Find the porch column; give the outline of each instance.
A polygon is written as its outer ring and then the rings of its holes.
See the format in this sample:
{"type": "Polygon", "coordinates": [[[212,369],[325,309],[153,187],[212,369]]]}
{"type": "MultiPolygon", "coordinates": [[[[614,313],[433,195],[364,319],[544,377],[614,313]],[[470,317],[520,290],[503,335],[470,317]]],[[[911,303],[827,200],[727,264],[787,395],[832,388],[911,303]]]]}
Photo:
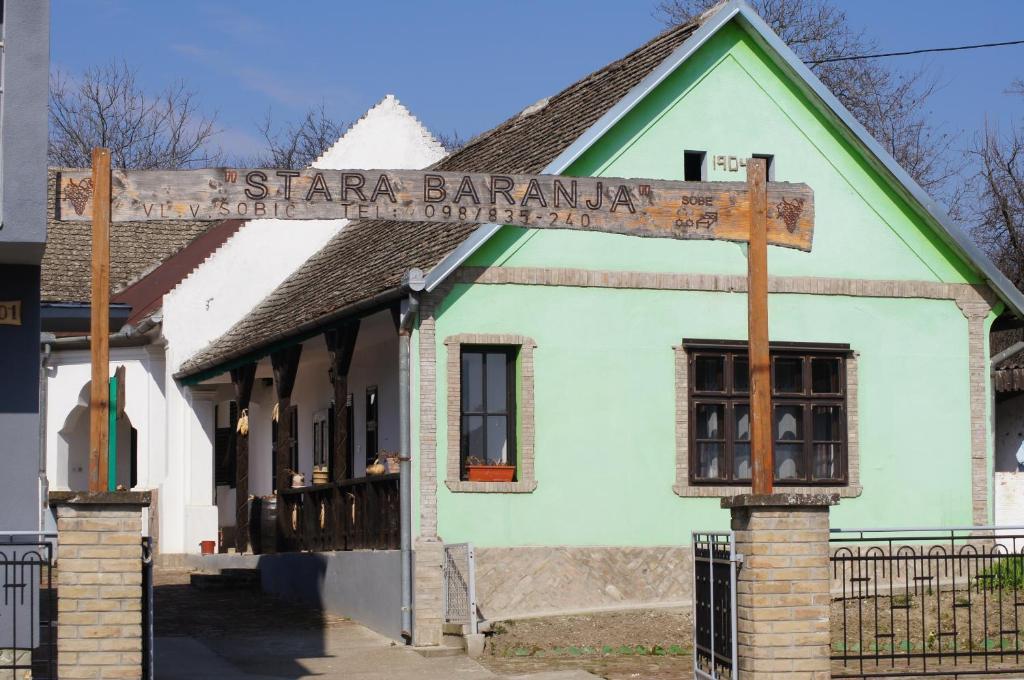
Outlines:
{"type": "MultiPolygon", "coordinates": [[[[238,554],[249,551],[249,445],[248,428],[243,432],[236,432],[233,439],[234,444],[236,495],[236,522],[235,547],[238,554]]],[[[256,362],[234,369],[230,372],[240,418],[247,417],[255,375],[256,362]]]]}
{"type": "Polygon", "coordinates": [[[284,528],[286,520],[285,506],[281,493],[291,486],[291,478],[288,472],[290,462],[288,456],[292,444],[291,429],[290,398],[294,384],[302,348],[300,343],[271,354],[275,388],[278,401],[277,437],[274,443],[275,460],[276,464],[274,472],[277,491],[276,537],[278,552],[282,549],[282,544],[285,534],[284,528]]]}
{"type": "Polygon", "coordinates": [[[786,677],[796,680],[827,680],[830,676],[830,616],[829,507],[838,503],[838,494],[773,494],[747,494],[722,499],[722,507],[730,508],[737,553],[743,555],[743,564],[737,575],[735,598],[737,621],[737,668],[734,675],[752,680],[786,677]]]}
{"type": "Polygon", "coordinates": [[[351,478],[354,466],[351,452],[348,446],[348,423],[349,419],[348,392],[348,376],[360,325],[358,318],[339,325],[326,331],[324,337],[330,356],[330,364],[329,373],[334,393],[335,415],[333,443],[333,454],[330,464],[332,482],[351,478]]]}

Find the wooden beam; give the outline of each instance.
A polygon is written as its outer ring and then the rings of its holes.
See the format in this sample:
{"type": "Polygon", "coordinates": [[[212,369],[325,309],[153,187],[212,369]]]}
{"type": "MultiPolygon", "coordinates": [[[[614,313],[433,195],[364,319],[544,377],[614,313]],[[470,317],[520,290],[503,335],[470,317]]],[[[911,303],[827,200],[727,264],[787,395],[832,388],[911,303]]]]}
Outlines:
{"type": "Polygon", "coordinates": [[[302,348],[302,344],[295,344],[271,354],[275,388],[278,401],[278,416],[277,439],[274,444],[276,456],[276,465],[275,476],[278,492],[291,487],[291,479],[287,472],[289,468],[287,456],[291,444],[289,411],[291,394],[293,389],[302,348]]]}
{"type": "Polygon", "coordinates": [[[333,446],[333,455],[331,463],[332,481],[336,481],[351,478],[354,466],[353,453],[348,446],[348,429],[349,407],[347,398],[348,394],[348,375],[361,322],[357,319],[327,330],[324,335],[328,350],[331,354],[330,375],[334,392],[335,416],[333,446]]]}
{"type": "Polygon", "coordinates": [[[109,311],[110,285],[109,231],[111,211],[111,184],[110,151],[104,148],[94,148],[92,154],[92,169],[91,180],[92,192],[91,315],[90,449],[89,454],[89,491],[100,492],[107,489],[107,467],[109,436],[109,311]]]}
{"type": "MultiPolygon", "coordinates": [[[[248,429],[245,434],[236,432],[234,436],[236,477],[236,523],[235,546],[237,552],[244,553],[249,551],[249,444],[248,429]]],[[[256,362],[232,369],[230,373],[240,418],[247,415],[250,404],[256,369],[256,362]]]]}
{"type": "Polygon", "coordinates": [[[748,350],[750,378],[750,427],[752,462],[752,490],[755,495],[772,493],[774,472],[773,467],[771,423],[771,384],[768,323],[767,215],[766,164],[765,159],[751,158],[747,164],[747,175],[751,205],[748,256],[748,350]]]}

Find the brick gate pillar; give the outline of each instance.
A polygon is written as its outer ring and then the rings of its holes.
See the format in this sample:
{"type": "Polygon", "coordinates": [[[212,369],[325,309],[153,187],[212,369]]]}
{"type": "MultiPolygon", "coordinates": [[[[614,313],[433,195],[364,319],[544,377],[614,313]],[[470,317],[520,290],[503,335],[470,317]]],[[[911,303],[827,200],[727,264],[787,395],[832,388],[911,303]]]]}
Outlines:
{"type": "Polygon", "coordinates": [[[142,508],[150,504],[150,492],[115,491],[96,493],[54,492],[50,494],[50,505],[56,508],[58,535],[57,567],[58,573],[58,678],[136,680],[141,677],[142,647],[142,573],[141,522],[142,508]]]}
{"type": "Polygon", "coordinates": [[[745,494],[722,500],[722,506],[731,509],[736,551],[744,557],[738,574],[736,590],[738,677],[754,680],[783,677],[799,680],[827,680],[830,676],[830,624],[829,507],[838,503],[838,494],[774,494],[764,495],[745,494]]]}

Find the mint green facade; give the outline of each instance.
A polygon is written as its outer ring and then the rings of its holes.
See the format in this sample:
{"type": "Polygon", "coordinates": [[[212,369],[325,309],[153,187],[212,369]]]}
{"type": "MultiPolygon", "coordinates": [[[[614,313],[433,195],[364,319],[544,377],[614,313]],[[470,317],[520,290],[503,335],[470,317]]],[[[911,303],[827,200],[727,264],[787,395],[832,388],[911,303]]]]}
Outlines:
{"type": "MultiPolygon", "coordinates": [[[[716,498],[682,498],[674,492],[676,457],[675,347],[685,338],[745,340],[747,296],[739,293],[527,285],[456,284],[436,315],[436,392],[430,395],[414,390],[414,450],[421,434],[419,400],[434,399],[437,411],[437,528],[445,542],[473,541],[479,546],[685,546],[693,529],[726,529],[729,517],[716,498]],[[446,337],[462,333],[515,334],[535,339],[535,492],[522,494],[454,493],[444,486],[447,444],[446,337]]],[[[710,180],[742,181],[746,174],[715,168],[711,157],[775,154],[775,180],[809,183],[815,192],[816,225],[812,252],[770,248],[769,269],[772,276],[974,284],[978,276],[938,238],[926,218],[900,197],[890,183],[740,27],[731,24],[722,29],[573,164],[566,174],[682,179],[684,149],[707,150],[710,180]]],[[[770,333],[773,341],[848,343],[857,355],[860,479],[862,495],[842,501],[832,514],[832,526],[968,525],[972,523],[971,408],[968,321],[954,300],[773,293],[770,300],[770,333]]],[[[471,267],[561,268],[659,273],[746,274],[744,247],[735,243],[646,239],[606,234],[504,228],[465,264],[471,267]]],[[[422,452],[414,456],[417,478],[422,472],[422,452]]],[[[420,357],[417,334],[413,357],[420,357]]]]}

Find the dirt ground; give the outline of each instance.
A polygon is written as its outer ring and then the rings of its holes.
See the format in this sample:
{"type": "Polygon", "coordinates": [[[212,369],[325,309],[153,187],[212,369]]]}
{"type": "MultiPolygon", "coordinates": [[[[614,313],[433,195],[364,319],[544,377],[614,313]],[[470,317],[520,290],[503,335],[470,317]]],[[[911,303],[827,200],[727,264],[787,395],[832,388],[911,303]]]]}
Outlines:
{"type": "Polygon", "coordinates": [[[692,647],[692,612],[688,609],[658,609],[542,618],[494,623],[494,634],[489,636],[485,653],[478,661],[494,672],[502,674],[522,674],[541,671],[581,669],[610,680],[673,680],[691,675],[693,666],[692,647]]]}

